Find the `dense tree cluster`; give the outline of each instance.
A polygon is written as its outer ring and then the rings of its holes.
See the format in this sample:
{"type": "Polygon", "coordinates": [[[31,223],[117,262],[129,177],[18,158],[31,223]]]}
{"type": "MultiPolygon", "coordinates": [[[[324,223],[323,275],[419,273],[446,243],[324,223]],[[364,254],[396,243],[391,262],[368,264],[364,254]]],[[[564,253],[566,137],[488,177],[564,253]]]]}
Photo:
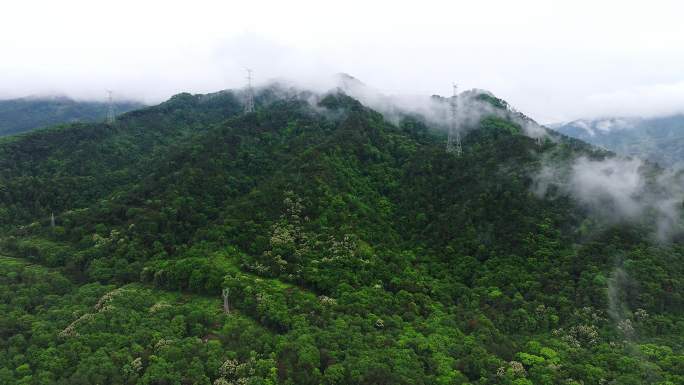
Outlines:
{"type": "MultiPolygon", "coordinates": [[[[541,198],[532,192],[532,176],[547,159],[561,160],[577,154],[605,157],[580,142],[559,138],[538,144],[514,122],[493,115],[484,118],[464,136],[464,154],[460,158],[445,152],[443,135],[418,117],[407,116],[397,126],[344,94],[330,94],[313,105],[301,98],[276,98],[278,89],[258,95],[256,112],[242,115],[238,98],[231,93],[197,95],[181,94],[158,106],[126,114],[113,126],[76,124],[34,133],[0,143],[0,254],[0,369],[0,382],[28,384],[513,384],[601,384],[684,383],[684,251],[680,242],[657,243],[649,232],[649,223],[601,222],[569,197],[541,198]]],[[[506,103],[487,94],[482,99],[501,109],[506,103]]]]}

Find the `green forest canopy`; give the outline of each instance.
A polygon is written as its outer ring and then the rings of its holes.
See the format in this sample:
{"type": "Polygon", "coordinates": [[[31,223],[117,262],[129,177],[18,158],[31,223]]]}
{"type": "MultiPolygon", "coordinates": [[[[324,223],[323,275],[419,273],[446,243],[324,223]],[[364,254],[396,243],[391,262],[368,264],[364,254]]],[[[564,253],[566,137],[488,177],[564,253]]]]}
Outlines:
{"type": "Polygon", "coordinates": [[[406,115],[396,126],[346,94],[329,93],[312,106],[301,98],[280,99],[269,88],[257,96],[257,112],[245,114],[234,92],[200,95],[180,94],[159,105],[123,114],[113,126],[97,123],[64,125],[0,141],[0,267],[0,384],[606,384],[684,384],[684,253],[677,238],[667,243],[654,241],[648,220],[603,222],[568,196],[540,197],[532,193],[532,177],[546,161],[560,162],[581,155],[598,158],[610,156],[578,141],[556,136],[540,144],[523,134],[518,123],[495,115],[485,117],[465,135],[462,157],[444,152],[444,134],[419,117],[406,115]]]}

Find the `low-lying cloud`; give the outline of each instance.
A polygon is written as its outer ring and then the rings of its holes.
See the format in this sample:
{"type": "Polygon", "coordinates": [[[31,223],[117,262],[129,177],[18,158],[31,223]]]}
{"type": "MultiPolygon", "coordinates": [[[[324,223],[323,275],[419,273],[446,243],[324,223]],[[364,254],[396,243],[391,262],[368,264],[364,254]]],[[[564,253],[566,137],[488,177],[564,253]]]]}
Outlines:
{"type": "Polygon", "coordinates": [[[585,156],[580,156],[567,163],[560,164],[547,161],[535,178],[534,191],[538,196],[547,196],[552,185],[561,193],[569,195],[602,219],[610,221],[640,221],[644,219],[653,220],[655,235],[662,240],[666,240],[680,229],[680,220],[684,190],[684,180],[681,172],[673,170],[659,170],[637,158],[608,157],[603,159],[591,159],[585,156]]]}
{"type": "Polygon", "coordinates": [[[454,123],[457,130],[463,132],[476,127],[483,118],[490,116],[496,116],[510,120],[520,125],[524,133],[533,138],[547,137],[548,131],[533,120],[520,113],[504,102],[504,108],[499,108],[484,100],[477,97],[484,94],[494,97],[491,93],[485,90],[474,89],[458,93],[456,99],[456,113],[452,116],[452,109],[453,95],[444,96],[434,95],[387,95],[346,74],[340,74],[338,78],[338,87],[346,94],[357,99],[363,104],[383,114],[384,118],[396,124],[408,115],[420,116],[432,127],[445,129],[454,123]]]}

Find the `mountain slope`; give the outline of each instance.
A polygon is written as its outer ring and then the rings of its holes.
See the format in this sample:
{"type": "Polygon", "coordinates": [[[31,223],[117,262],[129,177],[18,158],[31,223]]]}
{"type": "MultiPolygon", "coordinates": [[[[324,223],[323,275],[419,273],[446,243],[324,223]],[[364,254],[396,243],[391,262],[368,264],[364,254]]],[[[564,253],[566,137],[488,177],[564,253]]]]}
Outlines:
{"type": "Polygon", "coordinates": [[[592,144],[605,147],[618,153],[630,156],[636,156],[656,162],[664,166],[672,166],[684,162],[684,116],[679,115],[665,117],[651,118],[614,118],[590,120],[579,120],[563,124],[551,125],[555,130],[569,136],[580,139],[592,144]]]}
{"type": "MultiPolygon", "coordinates": [[[[31,383],[40,377],[62,383],[127,383],[396,384],[613,382],[623,384],[665,381],[682,382],[683,258],[680,243],[658,244],[647,231],[648,222],[602,222],[570,196],[543,197],[533,194],[534,176],[549,159],[560,162],[580,155],[598,159],[607,156],[578,141],[555,137],[539,142],[524,135],[520,124],[493,113],[465,128],[463,157],[444,152],[444,134],[419,117],[404,117],[397,126],[344,93],[279,99],[277,89],[259,93],[256,113],[242,114],[238,98],[230,92],[207,96],[180,95],[161,105],[124,115],[115,126],[77,125],[38,132],[0,143],[1,176],[2,254],[51,268],[68,278],[70,289],[48,288],[13,299],[4,295],[2,378],[31,383]],[[123,291],[117,317],[86,316],[64,335],[36,332],[43,324],[60,331],[94,311],[69,292],[90,289],[90,301],[116,287],[123,291]],[[120,325],[147,324],[152,305],[165,291],[174,292],[163,315],[173,322],[132,334],[120,325]],[[59,300],[59,307],[81,309],[58,317],[38,299],[43,291],[59,300]],[[217,302],[211,312],[200,305],[205,295],[217,302]],[[222,294],[229,314],[216,313],[222,294]],[[111,336],[102,344],[102,332],[111,329],[111,336]],[[47,355],[58,364],[44,365],[47,355]]],[[[28,273],[19,268],[4,284],[19,288],[28,273]]]]}
{"type": "MultiPolygon", "coordinates": [[[[76,101],[66,97],[56,97],[42,98],[36,97],[34,98],[27,98],[0,100],[0,136],[16,134],[62,123],[103,121],[107,113],[108,103],[96,102],[76,101]]],[[[124,113],[144,106],[140,103],[129,101],[114,102],[114,109],[116,114],[124,113]]]]}

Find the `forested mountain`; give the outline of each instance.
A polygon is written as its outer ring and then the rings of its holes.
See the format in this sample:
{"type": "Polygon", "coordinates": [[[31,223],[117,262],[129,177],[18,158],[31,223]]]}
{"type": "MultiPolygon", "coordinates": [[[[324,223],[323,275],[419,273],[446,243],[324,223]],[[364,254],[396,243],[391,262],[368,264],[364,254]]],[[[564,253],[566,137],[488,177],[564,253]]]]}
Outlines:
{"type": "Polygon", "coordinates": [[[684,114],[663,117],[651,118],[610,118],[589,120],[585,119],[549,126],[559,132],[628,156],[636,156],[656,162],[664,166],[670,166],[681,164],[684,160],[684,114]]]}
{"type": "MultiPolygon", "coordinates": [[[[255,112],[243,114],[240,94],[229,91],[206,95],[180,94],[159,105],[123,114],[114,125],[77,123],[0,140],[0,384],[603,384],[684,383],[684,258],[677,216],[668,216],[667,240],[653,234],[663,217],[657,207],[647,206],[642,216],[607,217],[563,183],[584,162],[613,162],[613,155],[551,132],[537,140],[526,135],[528,119],[509,113],[504,102],[488,94],[473,94],[458,111],[478,111],[478,120],[463,120],[463,155],[446,153],[444,129],[428,117],[404,113],[396,124],[341,91],[321,95],[271,87],[257,93],[255,112]]],[[[646,183],[635,204],[664,193],[659,183],[666,171],[645,163],[638,168],[646,183]]],[[[633,201],[611,198],[594,188],[601,207],[614,211],[633,201]]],[[[668,202],[681,208],[681,195],[674,194],[668,202]]]]}
{"type": "MultiPolygon", "coordinates": [[[[62,96],[57,97],[34,97],[14,99],[0,100],[0,136],[15,134],[35,129],[63,123],[104,121],[108,107],[107,103],[100,102],[78,101],[62,96]]],[[[143,107],[141,103],[130,101],[119,101],[114,103],[115,113],[123,113],[143,107]]]]}

